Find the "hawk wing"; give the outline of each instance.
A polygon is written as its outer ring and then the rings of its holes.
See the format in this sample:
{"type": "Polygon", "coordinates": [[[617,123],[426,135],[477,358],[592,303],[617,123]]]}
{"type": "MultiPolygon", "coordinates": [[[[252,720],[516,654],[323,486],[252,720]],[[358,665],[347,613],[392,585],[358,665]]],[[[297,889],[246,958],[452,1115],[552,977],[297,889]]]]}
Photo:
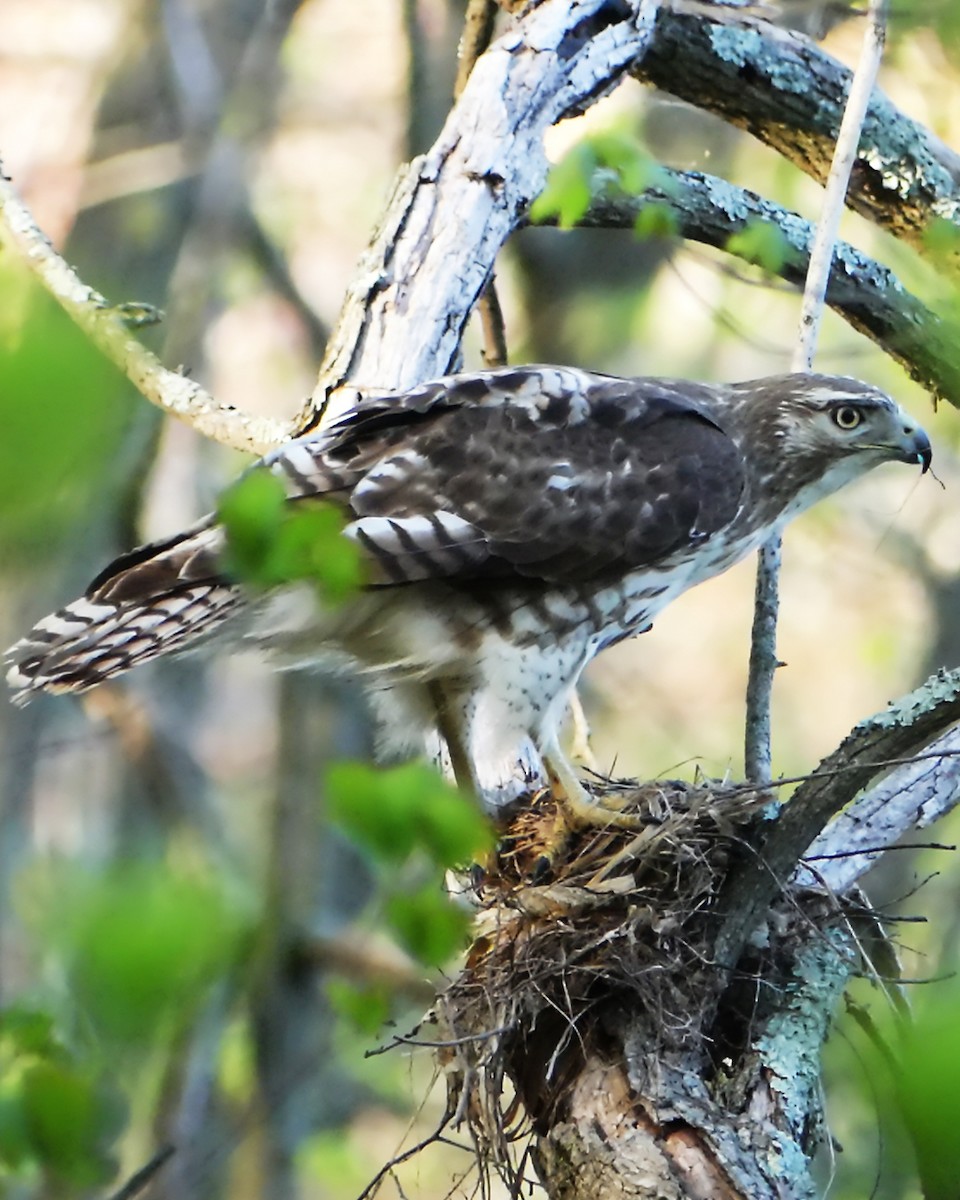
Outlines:
{"type": "Polygon", "coordinates": [[[327,496],[344,504],[349,522],[346,532],[368,550],[377,586],[427,579],[471,580],[522,577],[556,583],[587,581],[664,561],[696,547],[731,521],[741,505],[745,482],[743,462],[736,445],[698,402],[698,388],[661,380],[627,380],[561,368],[522,368],[452,377],[399,396],[363,401],[325,434],[293,442],[265,460],[272,471],[286,478],[290,497],[327,496]]]}
{"type": "MultiPolygon", "coordinates": [[[[583,583],[686,555],[732,520],[741,505],[745,481],[743,462],[734,442],[714,421],[702,403],[711,390],[669,381],[622,379],[545,366],[455,376],[402,394],[371,396],[326,430],[289,443],[252,469],[269,469],[285,481],[291,501],[321,496],[341,506],[347,518],[346,533],[367,549],[375,588],[437,578],[457,583],[518,580],[583,583]]],[[[47,617],[10,650],[8,680],[21,704],[39,689],[81,691],[146,660],[194,642],[214,631],[245,604],[242,592],[222,573],[223,531],[211,518],[176,537],[134,550],[109,564],[79,599],[47,617]]]]}

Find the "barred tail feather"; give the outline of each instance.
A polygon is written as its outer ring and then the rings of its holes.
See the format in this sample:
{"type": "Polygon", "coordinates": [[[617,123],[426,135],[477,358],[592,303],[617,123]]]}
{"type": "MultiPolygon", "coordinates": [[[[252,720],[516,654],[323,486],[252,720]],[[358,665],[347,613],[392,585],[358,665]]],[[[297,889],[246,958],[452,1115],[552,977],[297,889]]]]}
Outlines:
{"type": "Polygon", "coordinates": [[[41,620],[30,633],[7,651],[7,682],[14,691],[13,703],[24,706],[39,692],[81,692],[159,655],[175,652],[212,633],[244,604],[242,593],[220,574],[217,563],[223,539],[217,527],[205,524],[173,539],[141,548],[119,558],[90,585],[84,596],[41,620]]]}

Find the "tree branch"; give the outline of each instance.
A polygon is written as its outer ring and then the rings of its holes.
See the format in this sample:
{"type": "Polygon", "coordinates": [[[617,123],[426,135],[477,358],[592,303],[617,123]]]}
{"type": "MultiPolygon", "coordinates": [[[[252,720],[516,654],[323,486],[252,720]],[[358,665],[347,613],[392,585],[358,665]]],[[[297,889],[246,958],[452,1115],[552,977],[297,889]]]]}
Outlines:
{"type": "MultiPolygon", "coordinates": [[[[960,359],[956,353],[957,333],[908,290],[889,269],[842,240],[835,244],[825,302],[855,329],[871,339],[904,368],[908,375],[938,397],[960,404],[960,359]]],[[[775,224],[784,238],[786,257],[776,273],[791,284],[803,283],[815,226],[792,211],[715,176],[689,171],[677,171],[660,167],[661,184],[649,187],[638,197],[597,195],[579,227],[633,229],[640,212],[655,206],[670,210],[680,236],[727,252],[730,237],[757,220],[775,224]]]]}
{"type": "Polygon", "coordinates": [[[816,876],[802,865],[794,875],[800,886],[825,887],[842,894],[876,863],[886,848],[892,846],[909,830],[926,828],[960,803],[960,729],[954,728],[930,743],[912,760],[897,767],[880,783],[870,789],[834,817],[805,852],[804,858],[837,855],[829,861],[816,863],[816,876]]]}
{"type": "Polygon", "coordinates": [[[9,248],[109,360],[124,373],[145,398],[169,414],[181,418],[205,436],[228,446],[253,453],[264,453],[293,435],[288,425],[265,418],[253,418],[228,405],[220,405],[205,389],[179,372],[168,370],[130,331],[121,307],[113,307],[100,294],[84,283],[56,251],[34,221],[29,209],[23,204],[9,180],[0,177],[0,245],[9,248]]]}
{"type": "Polygon", "coordinates": [[[603,0],[547,0],[527,13],[478,60],[434,147],[402,171],[379,230],[360,264],[320,371],[317,387],[297,426],[303,431],[352,406],[356,393],[344,383],[404,388],[447,370],[458,352],[464,326],[490,274],[495,256],[545,182],[547,167],[542,141],[544,130],[564,116],[583,109],[611,89],[646,50],[659,0],[641,0],[633,6],[612,5],[603,0]]]}
{"type": "MultiPolygon", "coordinates": [[[[652,44],[632,72],[635,77],[743,128],[820,182],[826,179],[852,72],[804,36],[730,11],[708,10],[691,0],[677,0],[659,14],[652,44]]],[[[877,90],[873,94],[865,116],[860,152],[847,197],[847,205],[923,253],[927,251],[923,234],[937,217],[960,225],[960,156],[920,124],[910,119],[877,90]]]]}
{"type": "Polygon", "coordinates": [[[728,966],[737,960],[747,937],[762,919],[771,902],[828,821],[889,765],[924,750],[932,741],[960,719],[960,671],[940,672],[880,713],[859,723],[832,754],[825,758],[776,815],[765,834],[758,838],[751,859],[742,863],[739,870],[731,873],[717,908],[726,915],[716,946],[718,963],[728,966]]]}

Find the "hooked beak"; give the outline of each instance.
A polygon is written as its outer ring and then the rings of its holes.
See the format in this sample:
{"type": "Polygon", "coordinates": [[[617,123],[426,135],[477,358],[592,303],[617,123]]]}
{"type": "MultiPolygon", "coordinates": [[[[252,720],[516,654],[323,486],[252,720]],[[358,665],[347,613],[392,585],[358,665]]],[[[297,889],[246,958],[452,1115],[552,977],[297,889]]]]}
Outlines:
{"type": "Polygon", "coordinates": [[[932,449],[928,438],[924,437],[924,446],[917,452],[917,459],[921,465],[921,473],[925,473],[930,469],[932,462],[932,449]]]}
{"type": "Polygon", "coordinates": [[[903,453],[902,457],[903,461],[917,463],[921,466],[921,473],[925,473],[930,469],[932,462],[932,447],[928,436],[924,430],[918,426],[909,425],[904,427],[903,453]]]}

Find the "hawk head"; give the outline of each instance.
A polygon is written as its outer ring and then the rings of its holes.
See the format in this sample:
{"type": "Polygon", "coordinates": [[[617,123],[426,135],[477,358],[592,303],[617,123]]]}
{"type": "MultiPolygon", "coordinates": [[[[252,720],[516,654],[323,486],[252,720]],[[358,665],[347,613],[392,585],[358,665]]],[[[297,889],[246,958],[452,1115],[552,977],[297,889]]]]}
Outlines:
{"type": "Polygon", "coordinates": [[[929,439],[918,423],[884,392],[856,379],[812,374],[791,374],[732,385],[731,396],[734,427],[729,429],[751,466],[757,495],[770,497],[786,519],[885,461],[915,462],[925,473],[933,458],[929,439]]]}

